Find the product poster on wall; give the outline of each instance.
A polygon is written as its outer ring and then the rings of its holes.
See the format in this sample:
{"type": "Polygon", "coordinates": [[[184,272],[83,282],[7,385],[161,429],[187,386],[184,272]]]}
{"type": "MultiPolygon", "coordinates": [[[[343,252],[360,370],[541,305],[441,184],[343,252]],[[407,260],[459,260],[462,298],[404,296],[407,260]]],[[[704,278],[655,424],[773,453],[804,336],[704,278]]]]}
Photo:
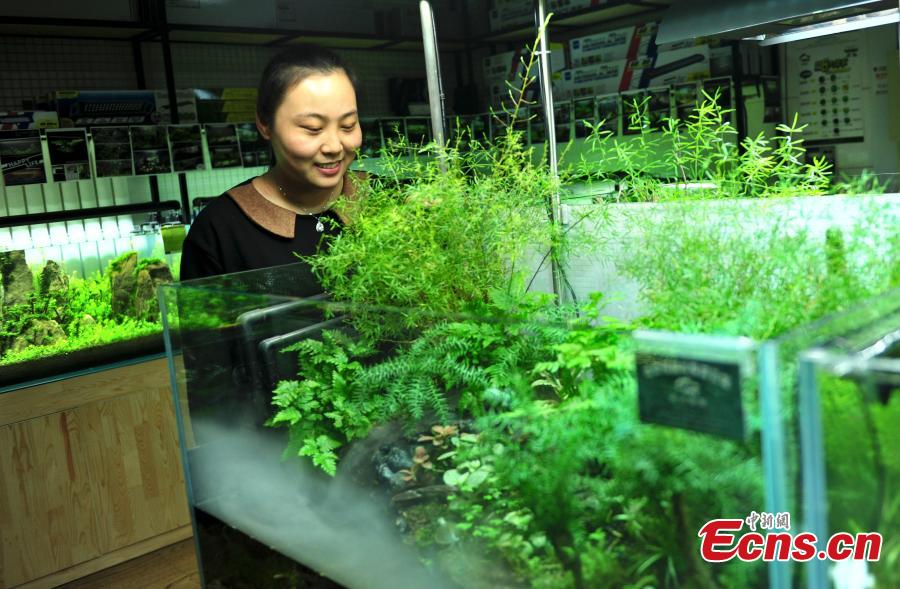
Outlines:
{"type": "Polygon", "coordinates": [[[260,135],[254,123],[237,124],[237,130],[239,145],[244,167],[266,166],[270,164],[269,145],[260,135]]]}
{"type": "Polygon", "coordinates": [[[673,87],[672,93],[676,111],[676,118],[682,121],[690,121],[689,117],[695,110],[698,100],[698,88],[696,83],[692,82],[691,83],[679,84],[673,87]]]}
{"type": "Polygon", "coordinates": [[[5,186],[15,186],[47,182],[44,168],[44,161],[39,130],[14,130],[0,132],[0,162],[5,186]]]}
{"type": "Polygon", "coordinates": [[[610,132],[617,135],[619,128],[619,121],[621,113],[619,97],[617,94],[607,95],[596,97],[596,107],[597,111],[596,118],[597,122],[602,122],[601,130],[610,132]]]}
{"type": "Polygon", "coordinates": [[[173,167],[175,171],[189,171],[204,170],[204,164],[200,125],[169,125],[168,130],[169,141],[171,146],[173,167]]]}
{"type": "Polygon", "coordinates": [[[47,130],[47,139],[53,182],[87,179],[91,177],[88,157],[87,140],[85,130],[47,130]]]}
{"type": "Polygon", "coordinates": [[[787,49],[788,71],[788,112],[797,112],[801,123],[809,125],[804,132],[807,139],[860,138],[864,135],[863,102],[863,73],[866,67],[865,48],[861,34],[855,33],[821,38],[789,44],[787,49]]]}
{"type": "Polygon", "coordinates": [[[129,176],[133,174],[133,160],[128,127],[91,127],[91,134],[94,145],[96,172],[98,177],[129,176]]]}
{"type": "Polygon", "coordinates": [[[667,120],[671,115],[671,96],[668,88],[663,88],[659,89],[651,89],[647,91],[648,100],[647,109],[650,124],[653,129],[663,129],[667,124],[667,120]]]}
{"type": "Polygon", "coordinates": [[[590,131],[585,122],[594,122],[596,119],[595,102],[594,98],[589,98],[585,99],[578,99],[573,102],[573,115],[575,123],[575,138],[583,138],[588,136],[590,131]]]}
{"type": "Polygon", "coordinates": [[[556,137],[557,141],[562,142],[567,142],[570,138],[570,131],[572,116],[572,104],[569,102],[561,104],[554,105],[554,118],[556,137]]]}
{"type": "Polygon", "coordinates": [[[131,139],[135,165],[135,171],[138,175],[171,173],[171,164],[166,129],[161,126],[130,126],[131,139]]]}
{"type": "Polygon", "coordinates": [[[209,149],[211,168],[219,168],[238,167],[242,165],[242,160],[236,132],[235,125],[231,124],[224,124],[220,125],[206,125],[207,144],[209,149]]]}

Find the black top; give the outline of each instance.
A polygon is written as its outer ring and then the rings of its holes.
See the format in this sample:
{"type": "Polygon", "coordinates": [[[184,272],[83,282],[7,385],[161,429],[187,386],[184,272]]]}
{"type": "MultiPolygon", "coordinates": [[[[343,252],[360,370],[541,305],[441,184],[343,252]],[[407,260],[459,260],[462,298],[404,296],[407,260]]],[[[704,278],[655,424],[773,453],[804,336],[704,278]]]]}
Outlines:
{"type": "Polygon", "coordinates": [[[301,262],[295,254],[315,255],[325,244],[321,242],[323,236],[339,232],[342,222],[336,213],[330,210],[318,216],[300,215],[268,202],[247,181],[210,202],[197,216],[184,241],[180,274],[181,281],[301,262]],[[319,218],[323,219],[324,231],[320,233],[315,229],[319,218]]]}

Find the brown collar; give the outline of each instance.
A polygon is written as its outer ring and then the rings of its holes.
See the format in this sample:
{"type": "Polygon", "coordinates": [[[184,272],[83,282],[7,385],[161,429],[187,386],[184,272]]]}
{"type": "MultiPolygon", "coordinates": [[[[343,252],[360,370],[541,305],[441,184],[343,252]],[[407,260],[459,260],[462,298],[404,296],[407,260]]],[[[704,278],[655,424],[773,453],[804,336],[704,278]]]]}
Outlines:
{"type": "MultiPolygon", "coordinates": [[[[271,202],[256,190],[251,182],[230,189],[227,193],[249,219],[262,228],[278,236],[290,239],[294,238],[297,213],[279,206],[271,202]]],[[[355,174],[359,178],[364,178],[363,174],[358,172],[348,172],[344,179],[342,194],[350,199],[354,198],[356,194],[356,188],[350,177],[351,173],[355,174]]],[[[340,218],[346,224],[348,220],[343,213],[335,208],[335,212],[340,218]]]]}

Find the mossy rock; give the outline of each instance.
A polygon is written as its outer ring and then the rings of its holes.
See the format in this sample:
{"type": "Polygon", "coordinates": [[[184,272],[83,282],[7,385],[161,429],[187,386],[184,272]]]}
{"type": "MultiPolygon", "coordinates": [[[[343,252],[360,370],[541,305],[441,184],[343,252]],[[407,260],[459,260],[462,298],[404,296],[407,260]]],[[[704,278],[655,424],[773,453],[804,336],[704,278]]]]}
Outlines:
{"type": "Polygon", "coordinates": [[[45,265],[41,272],[39,285],[41,297],[45,297],[63,294],[67,292],[69,284],[69,279],[57,262],[50,260],[45,265]]]}
{"type": "Polygon", "coordinates": [[[2,276],[3,293],[2,306],[6,308],[16,305],[23,305],[28,303],[34,289],[33,275],[27,264],[24,251],[18,250],[0,253],[0,272],[2,276]]]}
{"type": "Polygon", "coordinates": [[[21,351],[32,346],[40,346],[51,345],[60,341],[66,338],[66,334],[60,325],[55,321],[49,319],[33,318],[26,323],[21,334],[13,338],[10,349],[14,351],[21,351]]]}
{"type": "Polygon", "coordinates": [[[173,277],[168,266],[162,262],[155,262],[146,265],[138,271],[134,296],[134,313],[136,318],[149,321],[159,321],[159,308],[157,300],[157,285],[173,282],[173,277]]]}
{"type": "Polygon", "coordinates": [[[111,300],[111,312],[113,317],[132,316],[134,293],[137,283],[136,269],[138,261],[138,256],[136,252],[129,252],[110,264],[109,273],[111,300]]]}

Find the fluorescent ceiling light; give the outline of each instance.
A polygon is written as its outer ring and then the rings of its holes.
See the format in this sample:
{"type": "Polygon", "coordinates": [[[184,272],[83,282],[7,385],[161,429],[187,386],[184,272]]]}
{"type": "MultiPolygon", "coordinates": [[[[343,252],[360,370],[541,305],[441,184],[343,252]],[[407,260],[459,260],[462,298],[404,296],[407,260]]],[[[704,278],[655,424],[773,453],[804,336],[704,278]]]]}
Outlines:
{"type": "Polygon", "coordinates": [[[760,42],[761,47],[829,35],[900,22],[900,9],[891,9],[862,15],[838,19],[805,27],[791,29],[785,32],[769,36],[760,42]]]}

